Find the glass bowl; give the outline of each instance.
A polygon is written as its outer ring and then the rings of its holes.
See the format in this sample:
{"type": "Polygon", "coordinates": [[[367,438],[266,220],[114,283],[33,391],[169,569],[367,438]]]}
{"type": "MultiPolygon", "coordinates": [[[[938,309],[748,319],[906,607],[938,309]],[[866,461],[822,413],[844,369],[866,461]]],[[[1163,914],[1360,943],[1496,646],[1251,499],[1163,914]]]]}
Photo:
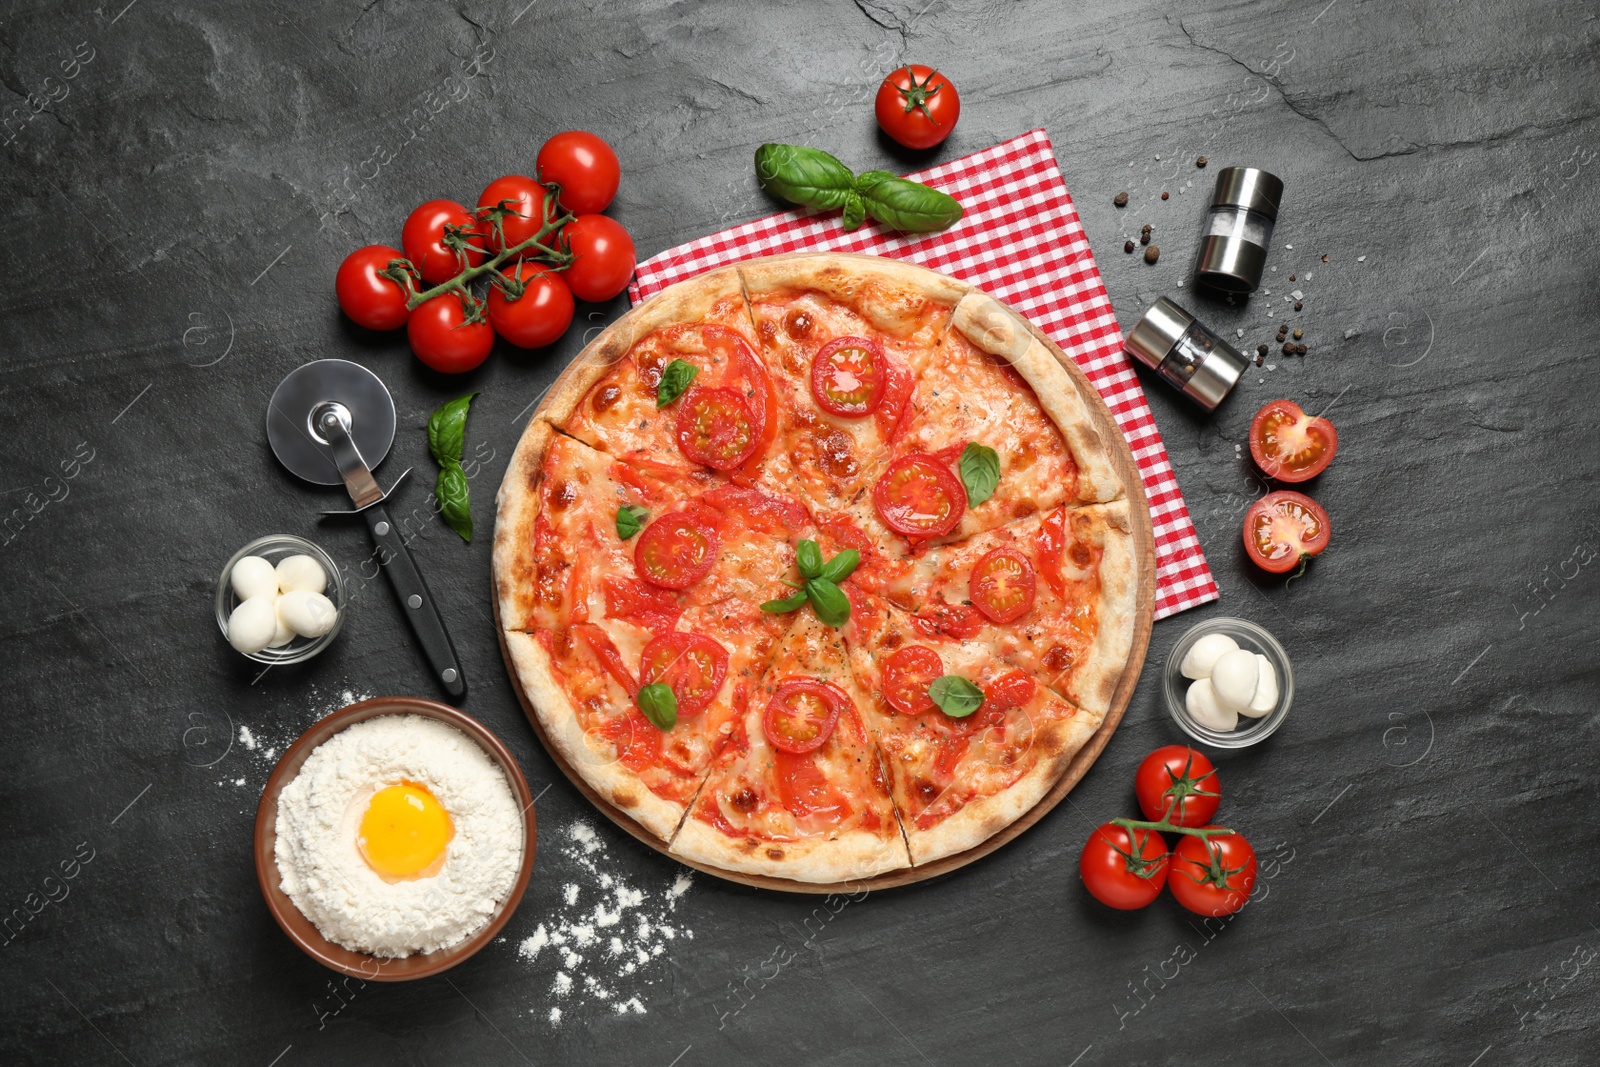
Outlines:
{"type": "Polygon", "coordinates": [[[226,640],[229,616],[240,601],[232,587],[230,577],[235,564],[244,557],[254,555],[263,557],[275,566],[285,557],[298,554],[309,555],[321,564],[327,576],[327,586],[323,592],[337,609],[337,617],[331,629],[320,637],[309,638],[296,635],[288,644],[243,655],[252,660],[270,665],[288,665],[310,659],[331,644],[341,630],[348,607],[347,591],[342,573],[332,558],[316,544],[295,535],[275,534],[255,539],[235,553],[223,569],[218,583],[215,601],[216,619],[226,640]]]}
{"type": "Polygon", "coordinates": [[[1270,633],[1250,621],[1223,616],[1195,625],[1177,641],[1167,659],[1164,672],[1164,691],[1169,712],[1184,732],[1201,743],[1219,748],[1237,749],[1256,744],[1276,731],[1286,718],[1294,695],[1293,674],[1286,651],[1270,633]],[[1212,633],[1226,634],[1242,648],[1265,656],[1273,665],[1278,674],[1280,690],[1277,705],[1262,718],[1239,717],[1240,726],[1231,731],[1216,731],[1196,721],[1186,707],[1185,695],[1191,680],[1180,674],[1180,666],[1189,649],[1201,638],[1212,633]]]}

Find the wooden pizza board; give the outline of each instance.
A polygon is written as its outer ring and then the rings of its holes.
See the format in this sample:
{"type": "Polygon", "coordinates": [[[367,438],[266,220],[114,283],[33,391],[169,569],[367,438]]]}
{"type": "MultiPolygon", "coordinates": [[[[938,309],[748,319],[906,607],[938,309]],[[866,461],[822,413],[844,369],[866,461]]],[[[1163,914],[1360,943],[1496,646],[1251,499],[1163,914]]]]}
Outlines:
{"type": "MultiPolygon", "coordinates": [[[[676,861],[717,877],[758,888],[810,894],[851,893],[898,887],[943,875],[983,858],[1021,835],[1057,806],[1093,765],[1119,724],[1139,680],[1151,633],[1156,582],[1153,528],[1142,478],[1129,446],[1099,394],[1083,372],[1043,331],[1009,307],[1059,362],[1078,385],[1092,419],[1109,446],[1128,501],[1137,570],[1137,592],[1133,636],[1126,665],[1102,724],[1069,764],[1052,789],[1021,817],[973,848],[929,863],[845,882],[813,883],[726,870],[672,854],[667,844],[597,793],[550,741],[513,667],[499,616],[499,596],[492,595],[496,631],[511,682],[527,718],[550,758],[595,808],[642,843],[676,861]]],[[[584,363],[598,356],[598,344],[592,344],[579,353],[552,385],[546,396],[564,396],[566,384],[584,363]]],[[[646,300],[613,324],[622,326],[648,304],[646,300]]],[[[765,258],[776,260],[802,258],[806,252],[765,258]]],[[[530,422],[542,417],[547,401],[535,411],[530,422]]]]}

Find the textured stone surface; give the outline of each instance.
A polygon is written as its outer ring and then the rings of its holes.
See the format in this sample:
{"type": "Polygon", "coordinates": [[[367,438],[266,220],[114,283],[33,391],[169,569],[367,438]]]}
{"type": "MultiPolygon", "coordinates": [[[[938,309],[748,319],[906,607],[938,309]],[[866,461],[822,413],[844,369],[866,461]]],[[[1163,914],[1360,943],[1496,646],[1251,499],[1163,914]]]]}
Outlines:
{"type": "MultiPolygon", "coordinates": [[[[5,106],[3,460],[6,507],[54,497],[0,547],[6,742],[0,747],[1,905],[39,912],[5,934],[0,1059],[42,1063],[498,1063],[1163,1064],[1574,1064],[1592,1062],[1600,1000],[1595,752],[1600,524],[1594,373],[1600,195],[1599,20],[1581,0],[1488,5],[1388,2],[1103,5],[926,0],[755,6],[724,3],[209,4],[14,4],[0,29],[5,106]],[[868,101],[879,77],[907,57],[940,65],[963,89],[963,118],[941,159],[1046,125],[1125,326],[1156,296],[1183,290],[1205,192],[1217,166],[1250,161],[1283,175],[1288,189],[1265,295],[1202,315],[1251,351],[1285,320],[1306,330],[1306,357],[1271,355],[1216,417],[1203,417],[1152,386],[1153,407],[1224,594],[1221,603],[1157,625],[1144,678],[1120,731],[1068,804],[991,859],[937,882],[833,907],[696,878],[671,917],[693,933],[625,978],[595,950],[577,971],[606,979],[555,1000],[556,950],[523,960],[515,947],[562,907],[565,884],[596,885],[565,837],[575,820],[594,822],[604,849],[589,860],[661,903],[679,868],[598,821],[541,751],[510,693],[488,618],[488,538],[465,545],[428,516],[422,483],[400,497],[475,688],[464,706],[508,741],[537,793],[543,840],[534,881],[504,940],[444,978],[340,990],[271,923],[256,888],[249,841],[267,756],[350,693],[432,693],[388,589],[362,589],[344,635],[317,661],[260,675],[225,647],[209,615],[216,573],[235,547],[269,530],[311,535],[352,568],[369,552],[361,529],[315,522],[336,497],[307,492],[277,469],[262,439],[262,408],[276,381],[305,359],[343,355],[377,370],[395,394],[401,429],[382,476],[430,470],[422,424],[441,399],[478,389],[466,441],[484,460],[472,488],[480,531],[529,405],[582,343],[581,329],[547,353],[501,352],[466,381],[432,377],[395,337],[364,337],[339,319],[330,282],[342,255],[364,241],[394,242],[408,209],[435,195],[468,199],[561,128],[594,128],[618,146],[626,171],[615,211],[646,254],[773,208],[754,184],[749,153],[763,140],[817,143],[859,167],[921,165],[877,136],[868,101]],[[1281,860],[1265,896],[1216,934],[1164,901],[1142,914],[1108,915],[1076,883],[1075,855],[1093,823],[1132,811],[1130,772],[1150,747],[1179,739],[1160,701],[1158,666],[1185,626],[1221,612],[1257,620],[1283,639],[1296,665],[1296,711],[1269,744],[1223,758],[1224,818],[1281,860]],[[1237,545],[1242,508],[1262,490],[1236,451],[1258,402],[1281,395],[1332,411],[1343,447],[1315,493],[1333,515],[1334,546],[1292,587],[1251,573],[1237,545]],[[1148,221],[1164,254],[1154,267],[1120,249],[1148,221]],[[30,122],[27,94],[53,98],[30,122]]],[[[579,312],[598,327],[621,302],[579,312]]]]}

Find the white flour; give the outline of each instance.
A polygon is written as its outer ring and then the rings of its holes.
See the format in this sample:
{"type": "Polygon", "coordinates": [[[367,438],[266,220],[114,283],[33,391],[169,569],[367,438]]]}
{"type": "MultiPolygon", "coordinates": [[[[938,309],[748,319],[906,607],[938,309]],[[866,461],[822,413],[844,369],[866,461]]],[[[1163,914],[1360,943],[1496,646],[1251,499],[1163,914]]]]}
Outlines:
{"type": "Polygon", "coordinates": [[[522,860],[523,824],[518,803],[501,770],[477,744],[452,726],[416,715],[385,715],[350,726],[319,746],[280,795],[275,855],[284,891],[326,938],[351,949],[389,958],[428,952],[460,943],[488,922],[515,882],[522,860]],[[423,784],[447,811],[455,829],[443,867],[436,876],[390,884],[383,880],[363,861],[356,844],[358,824],[374,791],[402,780],[423,784]]]}
{"type": "MultiPolygon", "coordinates": [[[[693,881],[686,870],[652,899],[601,868],[611,859],[591,824],[577,819],[565,829],[559,851],[585,874],[584,884],[566,883],[560,891],[561,905],[548,923],[542,923],[518,947],[519,956],[530,963],[552,959],[556,968],[549,989],[549,999],[566,1002],[576,990],[585,1001],[600,1002],[617,1015],[648,1013],[642,998],[633,992],[658,982],[660,968],[648,966],[664,957],[673,941],[693,938],[693,931],[668,920],[693,881]]],[[[545,1013],[551,1026],[559,1025],[564,1014],[561,1005],[533,1007],[529,1014],[545,1013]]]]}

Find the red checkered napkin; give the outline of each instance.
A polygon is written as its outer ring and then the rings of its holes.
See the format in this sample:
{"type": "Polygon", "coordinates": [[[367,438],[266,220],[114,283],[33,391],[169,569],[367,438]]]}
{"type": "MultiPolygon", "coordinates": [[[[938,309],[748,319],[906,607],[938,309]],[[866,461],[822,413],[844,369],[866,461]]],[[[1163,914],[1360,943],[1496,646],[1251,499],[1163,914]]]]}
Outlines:
{"type": "Polygon", "coordinates": [[[1122,349],[1122,336],[1046,132],[1040,129],[960,159],[908,176],[957,197],[966,211],[961,222],[939,234],[903,237],[869,222],[853,233],[844,232],[836,216],[797,209],[746,223],[666,251],[639,265],[629,298],[636,304],[671,284],[728,264],[759,256],[806,251],[866,253],[902,259],[968,281],[1015,308],[1043,330],[1081,367],[1102,395],[1128,442],[1143,478],[1155,529],[1158,588],[1153,616],[1159,619],[1218,598],[1218,593],[1136,372],[1122,349]]]}

